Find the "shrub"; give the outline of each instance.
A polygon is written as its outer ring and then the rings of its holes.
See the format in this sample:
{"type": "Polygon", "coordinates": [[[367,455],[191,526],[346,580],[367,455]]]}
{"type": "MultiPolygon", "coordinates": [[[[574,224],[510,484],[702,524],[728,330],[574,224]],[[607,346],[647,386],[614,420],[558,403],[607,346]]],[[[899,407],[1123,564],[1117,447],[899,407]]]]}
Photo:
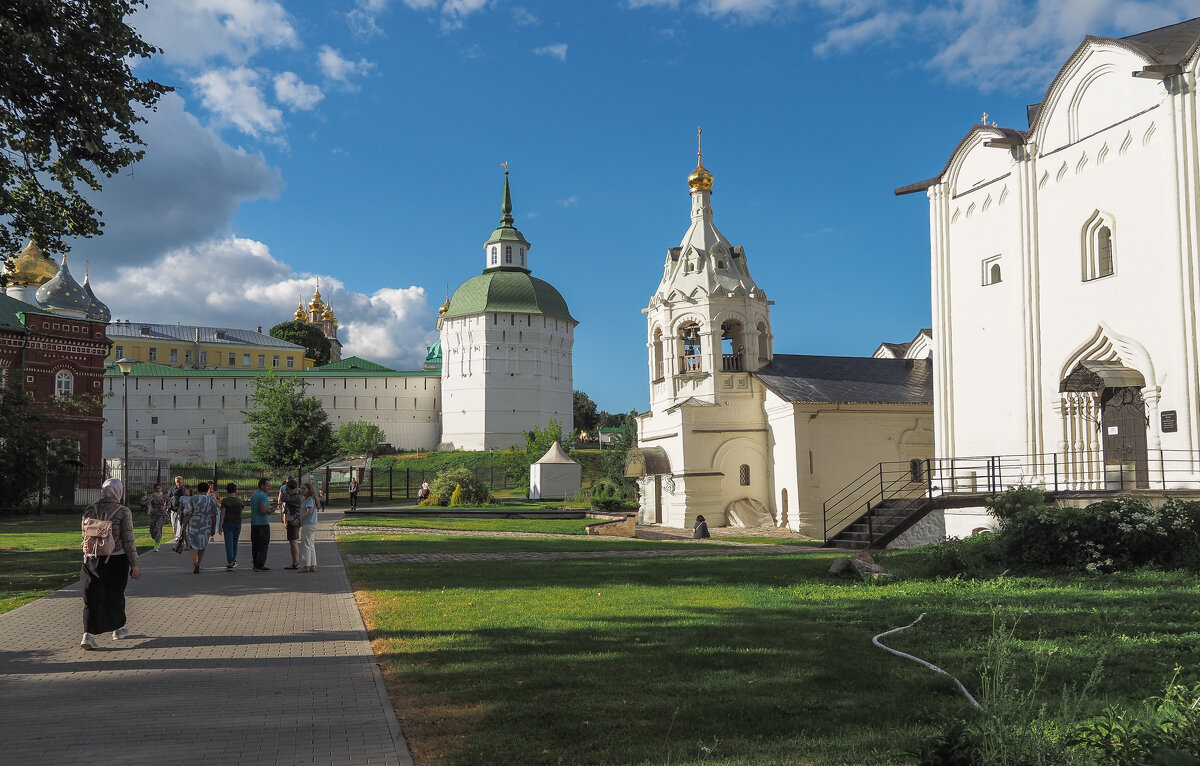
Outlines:
{"type": "Polygon", "coordinates": [[[452,504],[459,505],[469,505],[482,504],[488,501],[488,491],[484,484],[477,479],[471,470],[459,467],[446,470],[438,475],[431,484],[431,497],[437,505],[444,506],[452,504]],[[459,501],[453,501],[457,490],[459,501]]]}
{"type": "Polygon", "coordinates": [[[624,487],[611,483],[602,481],[595,484],[591,487],[591,497],[593,506],[598,509],[609,510],[625,507],[632,504],[632,492],[627,491],[624,487]]]}
{"type": "Polygon", "coordinates": [[[1176,668],[1175,675],[1168,684],[1162,696],[1150,699],[1137,708],[1124,709],[1114,706],[1108,708],[1100,715],[1085,721],[1076,728],[1073,741],[1102,756],[1103,763],[1124,766],[1138,766],[1142,764],[1169,764],[1173,766],[1200,766],[1200,711],[1196,708],[1200,699],[1200,683],[1188,688],[1179,682],[1180,669],[1176,668]]]}
{"type": "Polygon", "coordinates": [[[971,578],[989,577],[1004,568],[1004,559],[997,535],[989,533],[977,535],[963,539],[949,539],[942,542],[924,546],[920,550],[927,575],[933,577],[951,577],[960,575],[971,578]]]}

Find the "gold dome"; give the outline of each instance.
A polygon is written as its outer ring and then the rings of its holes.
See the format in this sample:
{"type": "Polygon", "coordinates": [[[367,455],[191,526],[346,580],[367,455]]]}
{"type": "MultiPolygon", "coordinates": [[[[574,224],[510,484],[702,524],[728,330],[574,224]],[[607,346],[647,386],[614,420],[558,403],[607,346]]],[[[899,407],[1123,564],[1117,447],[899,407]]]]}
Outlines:
{"type": "Polygon", "coordinates": [[[9,275],[9,283],[13,285],[22,285],[40,286],[55,276],[59,269],[52,260],[46,256],[43,252],[31,239],[28,245],[12,260],[9,275]]]}
{"type": "Polygon", "coordinates": [[[697,168],[688,176],[688,184],[691,190],[700,190],[711,191],[713,186],[714,178],[712,174],[706,169],[702,165],[698,164],[697,168]]]}
{"type": "Polygon", "coordinates": [[[450,300],[447,296],[446,302],[438,309],[439,316],[444,316],[448,311],[450,307],[450,300]]]}
{"type": "Polygon", "coordinates": [[[306,315],[302,300],[301,298],[298,307],[294,314],[295,321],[303,322],[306,321],[306,315]]]}
{"type": "Polygon", "coordinates": [[[327,321],[331,321],[336,322],[336,319],[332,309],[332,305],[326,304],[323,311],[322,316],[322,320],[327,321]]]}
{"type": "Polygon", "coordinates": [[[322,300],[319,289],[319,282],[318,280],[313,298],[309,305],[309,311],[323,312],[325,308],[325,304],[322,300]]]}

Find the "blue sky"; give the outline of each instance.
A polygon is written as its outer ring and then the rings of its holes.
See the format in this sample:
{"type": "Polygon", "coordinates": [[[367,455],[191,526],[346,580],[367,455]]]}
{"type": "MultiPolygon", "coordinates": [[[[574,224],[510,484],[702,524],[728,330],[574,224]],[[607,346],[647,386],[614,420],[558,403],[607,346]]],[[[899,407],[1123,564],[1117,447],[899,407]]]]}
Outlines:
{"type": "Polygon", "coordinates": [[[482,244],[499,218],[504,162],[510,163],[515,222],[531,243],[530,267],[562,292],[578,321],[574,382],[608,411],[644,410],[648,401],[644,308],[659,281],[667,248],[677,245],[688,225],[687,175],[695,165],[695,130],[704,125],[705,166],[713,173],[715,222],[733,243],[745,246],[751,271],[771,300],[776,352],[868,356],[881,341],[905,341],[930,324],[927,202],[922,195],[894,198],[891,189],[938,173],[956,143],[985,110],[1002,126],[1025,128],[1025,104],[1038,102],[1057,68],[1086,35],[1124,35],[1184,20],[1196,12],[1184,0],[957,0],[932,4],[905,0],[612,0],[521,2],[502,0],[153,0],[131,21],[164,52],[138,70],[176,88],[142,127],[148,155],[95,197],[107,223],[104,237],[73,243],[72,264],[86,260],[98,293],[119,318],[264,328],[286,319],[318,279],[339,316],[348,352],[403,368],[420,366],[446,292],[483,269],[482,244]]]}

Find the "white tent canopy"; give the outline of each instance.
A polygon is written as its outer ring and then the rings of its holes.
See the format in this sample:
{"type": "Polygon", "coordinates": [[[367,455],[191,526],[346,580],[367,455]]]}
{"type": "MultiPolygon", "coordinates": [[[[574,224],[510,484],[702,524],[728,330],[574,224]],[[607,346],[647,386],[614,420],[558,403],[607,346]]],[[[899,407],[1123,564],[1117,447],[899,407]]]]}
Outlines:
{"type": "Polygon", "coordinates": [[[556,441],[544,456],[530,466],[530,499],[567,499],[577,494],[582,485],[582,466],[570,458],[556,441]]]}

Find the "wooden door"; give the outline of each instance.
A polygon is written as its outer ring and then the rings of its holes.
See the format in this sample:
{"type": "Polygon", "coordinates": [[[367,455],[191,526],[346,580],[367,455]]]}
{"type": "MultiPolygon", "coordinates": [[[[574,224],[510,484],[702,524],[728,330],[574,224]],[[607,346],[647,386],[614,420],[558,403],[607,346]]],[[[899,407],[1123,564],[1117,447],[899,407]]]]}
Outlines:
{"type": "Polygon", "coordinates": [[[1133,387],[1105,389],[1101,399],[1104,458],[1106,465],[1133,466],[1137,488],[1149,488],[1149,478],[1147,448],[1147,421],[1145,405],[1140,389],[1133,387]]]}
{"type": "Polygon", "coordinates": [[[655,475],[654,480],[654,519],[655,523],[662,524],[662,475],[655,475]]]}

